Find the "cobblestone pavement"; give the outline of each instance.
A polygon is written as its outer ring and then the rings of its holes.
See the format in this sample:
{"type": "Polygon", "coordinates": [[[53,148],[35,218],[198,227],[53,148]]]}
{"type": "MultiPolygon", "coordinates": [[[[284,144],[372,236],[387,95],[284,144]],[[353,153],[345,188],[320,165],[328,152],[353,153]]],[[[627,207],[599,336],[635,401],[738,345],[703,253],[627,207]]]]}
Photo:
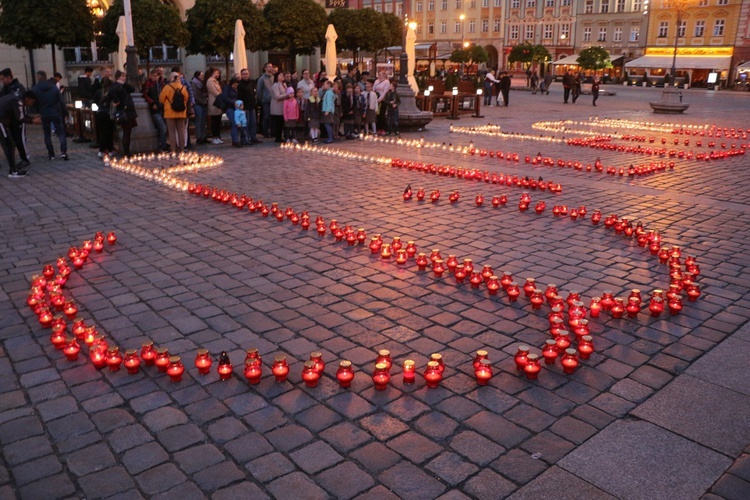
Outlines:
{"type": "MultiPolygon", "coordinates": [[[[103,166],[85,144],[71,147],[71,162],[47,162],[37,146],[30,176],[24,179],[0,179],[0,281],[3,290],[0,305],[0,498],[341,498],[538,498],[546,493],[559,498],[744,498],[750,497],[750,412],[748,268],[750,174],[746,155],[717,161],[677,160],[673,171],[632,178],[525,164],[522,157],[540,152],[551,158],[619,166],[648,161],[643,155],[595,150],[527,139],[449,134],[448,125],[500,124],[505,132],[544,134],[530,127],[537,120],[588,120],[590,115],[647,122],[745,128],[748,95],[692,89],[684,93],[691,107],[684,116],[652,115],[646,102],[660,97],[657,89],[614,88],[618,95],[564,105],[557,84],[548,97],[513,91],[509,108],[483,109],[484,118],[438,119],[424,135],[426,140],[520,153],[520,162],[347,140],[334,145],[354,152],[483,169],[562,183],[562,194],[531,192],[533,209],[521,214],[516,206],[522,190],[319,155],[281,150],[268,142],[248,150],[214,146],[203,150],[225,156],[225,165],[184,177],[346,224],[418,244],[420,251],[440,250],[513,275],[521,285],[527,276],[588,298],[610,288],[623,297],[632,289],[668,288],[667,269],[644,249],[600,226],[550,215],[552,205],[585,206],[638,220],[699,261],[702,297],[675,316],[613,319],[608,313],[590,323],[596,351],[573,375],[564,375],[559,363],[544,367],[536,382],[519,375],[512,357],[521,343],[538,353],[548,336],[547,306],[536,312],[524,297],[512,305],[502,291],[497,296],[372,256],[366,246],[350,246],[291,225],[177,191],[103,166]],[[178,384],[149,366],[136,375],[95,369],[85,356],[71,363],[55,348],[25,303],[31,275],[101,229],[117,231],[118,243],[72,274],[65,288],[86,318],[123,350],[150,340],[184,359],[187,371],[178,384]],[[401,383],[402,360],[414,359],[421,374],[431,353],[442,353],[447,367],[439,389],[401,383]],[[199,375],[191,362],[199,348],[229,353],[236,373],[228,380],[199,375]],[[389,349],[395,362],[389,389],[376,392],[370,377],[378,349],[389,349]],[[245,350],[255,346],[264,357],[264,377],[259,385],[249,386],[241,374],[245,350]],[[318,349],[328,366],[317,388],[306,388],[300,378],[304,360],[318,349]],[[476,349],[487,349],[495,374],[487,387],[477,387],[471,362],[476,349]],[[405,185],[444,193],[438,204],[401,200],[405,185]],[[286,353],[291,367],[288,383],[274,383],[269,364],[277,353],[286,353]],[[357,373],[350,389],[340,389],[333,374],[341,359],[351,360],[357,373]],[[488,201],[496,193],[509,196],[506,208],[493,208],[488,201]],[[532,213],[538,200],[548,203],[543,216],[532,213]],[[455,205],[445,199],[455,189],[462,195],[455,205]],[[481,191],[487,200],[480,209],[472,201],[481,191]]],[[[671,134],[631,131],[648,136],[674,138],[671,134]]]]}

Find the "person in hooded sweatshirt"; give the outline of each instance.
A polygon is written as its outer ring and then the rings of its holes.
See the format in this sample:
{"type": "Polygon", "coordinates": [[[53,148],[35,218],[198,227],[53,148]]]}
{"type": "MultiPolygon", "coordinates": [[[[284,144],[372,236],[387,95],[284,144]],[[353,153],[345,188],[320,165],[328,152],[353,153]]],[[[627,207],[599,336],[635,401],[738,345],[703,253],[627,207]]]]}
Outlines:
{"type": "Polygon", "coordinates": [[[67,162],[69,159],[67,153],[67,144],[63,120],[68,114],[67,108],[65,104],[61,93],[57,86],[57,81],[53,78],[48,79],[45,71],[38,71],[36,75],[37,77],[37,83],[32,89],[37,98],[37,106],[40,113],[44,135],[44,140],[48,155],[48,159],[52,161],[55,157],[55,153],[51,138],[51,127],[54,123],[55,132],[58,137],[60,142],[61,158],[67,162]]]}

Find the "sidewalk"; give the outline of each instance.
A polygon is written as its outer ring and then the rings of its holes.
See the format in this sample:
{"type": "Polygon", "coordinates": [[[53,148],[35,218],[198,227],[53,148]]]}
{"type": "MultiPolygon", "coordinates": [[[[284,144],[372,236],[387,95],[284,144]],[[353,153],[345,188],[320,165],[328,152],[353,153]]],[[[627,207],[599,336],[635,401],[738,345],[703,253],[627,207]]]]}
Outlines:
{"type": "MultiPolygon", "coordinates": [[[[518,161],[352,140],[332,145],[353,153],[487,170],[562,184],[562,194],[534,191],[528,212],[517,210],[521,189],[328,156],[282,150],[269,141],[251,148],[210,146],[197,150],[223,156],[224,165],[178,176],[323,218],[375,234],[415,241],[421,253],[436,249],[512,275],[521,287],[529,276],[543,289],[554,282],[564,294],[577,289],[585,301],[609,288],[622,298],[638,287],[647,301],[652,289],[669,287],[666,268],[645,249],[589,221],[594,208],[658,229],[666,246],[676,245],[699,262],[701,297],[675,316],[650,317],[645,307],[636,318],[615,319],[607,314],[589,322],[596,352],[570,376],[559,365],[544,365],[536,382],[519,375],[513,357],[521,343],[538,353],[549,335],[548,306],[535,311],[523,295],[516,303],[443,277],[373,256],[367,246],[352,246],[295,226],[105,167],[88,145],[70,144],[70,162],[46,161],[39,131],[32,131],[32,169],[25,179],[8,179],[4,160],[0,172],[0,447],[0,498],[332,498],[538,498],[547,493],[558,498],[748,498],[750,494],[750,381],[745,361],[750,353],[747,244],[750,239],[750,176],[747,155],[712,161],[675,159],[674,170],[633,178],[524,163],[526,155],[625,167],[659,158],[535,140],[552,132],[530,128],[534,122],[614,118],[643,122],[745,128],[742,112],[750,103],[744,93],[685,90],[690,109],[684,116],[653,115],[647,101],[659,99],[660,90],[616,86],[617,95],[563,105],[561,85],[553,84],[550,96],[511,91],[509,108],[482,109],[483,119],[436,120],[424,134],[401,134],[416,139],[520,154],[518,161]],[[72,274],[64,289],[86,319],[124,352],[149,340],[181,357],[187,371],[176,384],[153,367],[142,367],[138,375],[94,369],[87,357],[69,363],[26,305],[30,277],[98,231],[117,231],[118,241],[72,274]],[[421,374],[413,386],[402,384],[403,360],[414,359],[420,375],[435,352],[442,354],[446,367],[439,389],[427,389],[421,374]],[[375,391],[370,375],[379,349],[389,349],[395,365],[388,390],[375,391]],[[532,137],[505,138],[449,133],[449,127],[491,124],[532,137]],[[326,372],[316,388],[305,387],[300,374],[312,351],[322,351],[326,372]],[[495,374],[486,388],[475,384],[472,360],[477,349],[487,349],[495,374]],[[250,387],[241,369],[248,347],[263,355],[263,380],[250,387]],[[405,185],[442,193],[438,203],[402,201],[405,185]],[[192,364],[197,348],[208,348],[215,363],[211,374],[201,377],[192,364]],[[340,388],[334,374],[342,359],[351,360],[356,374],[351,389],[340,388]],[[553,205],[587,206],[586,221],[551,216],[553,205]],[[276,384],[270,369],[275,354],[287,355],[290,381],[276,384]],[[235,375],[221,382],[215,369],[220,351],[229,352],[235,375]],[[508,206],[494,209],[489,199],[504,193],[508,206]],[[541,216],[532,209],[542,199],[548,206],[541,216]],[[462,197],[453,205],[447,196],[457,189],[462,197]],[[480,209],[473,200],[480,192],[486,200],[480,209]]],[[[698,150],[696,137],[638,130],[617,130],[622,134],[681,140],[673,149],[698,150]]],[[[742,144],[750,141],[718,138],[714,141],[742,144]]]]}

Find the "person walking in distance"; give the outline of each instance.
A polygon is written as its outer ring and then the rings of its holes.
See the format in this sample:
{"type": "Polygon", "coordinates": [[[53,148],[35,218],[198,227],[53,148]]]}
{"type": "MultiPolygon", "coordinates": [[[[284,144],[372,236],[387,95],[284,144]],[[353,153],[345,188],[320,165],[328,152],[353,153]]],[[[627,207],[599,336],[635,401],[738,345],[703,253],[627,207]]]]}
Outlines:
{"type": "Polygon", "coordinates": [[[596,106],[596,101],[598,100],[599,96],[599,92],[600,86],[599,77],[595,75],[591,88],[591,90],[593,98],[593,103],[592,101],[593,106],[596,106]]]}
{"type": "MultiPolygon", "coordinates": [[[[24,169],[30,165],[29,157],[27,152],[26,139],[26,123],[11,120],[10,131],[20,158],[19,169],[24,169]]],[[[0,73],[0,81],[3,85],[0,97],[6,96],[13,93],[21,99],[26,90],[22,84],[14,77],[10,68],[5,68],[0,73]]]]}
{"type": "Polygon", "coordinates": [[[504,102],[504,107],[509,107],[509,94],[511,86],[511,79],[507,71],[503,71],[501,74],[499,86],[504,102]]]}
{"type": "Polygon", "coordinates": [[[55,126],[55,133],[59,139],[62,159],[68,161],[66,136],[62,117],[67,116],[68,112],[61,93],[57,86],[57,81],[53,78],[48,79],[45,71],[37,71],[37,83],[32,89],[37,98],[37,103],[42,120],[42,126],[44,134],[44,140],[48,155],[48,160],[53,160],[55,156],[54,148],[51,140],[52,126],[55,126]]]}
{"type": "Polygon", "coordinates": [[[564,90],[564,103],[567,104],[569,100],[572,88],[574,84],[574,78],[572,73],[569,69],[562,78],[562,82],[564,90]]]}
{"type": "MultiPolygon", "coordinates": [[[[9,178],[18,178],[27,176],[27,171],[15,163],[15,152],[16,146],[14,142],[14,137],[11,131],[12,124],[16,122],[31,123],[31,118],[25,115],[25,107],[31,106],[36,102],[36,98],[33,92],[26,91],[20,96],[14,93],[10,93],[4,96],[0,97],[0,144],[4,152],[9,165],[9,178]]],[[[41,121],[37,118],[37,124],[41,121]]]]}

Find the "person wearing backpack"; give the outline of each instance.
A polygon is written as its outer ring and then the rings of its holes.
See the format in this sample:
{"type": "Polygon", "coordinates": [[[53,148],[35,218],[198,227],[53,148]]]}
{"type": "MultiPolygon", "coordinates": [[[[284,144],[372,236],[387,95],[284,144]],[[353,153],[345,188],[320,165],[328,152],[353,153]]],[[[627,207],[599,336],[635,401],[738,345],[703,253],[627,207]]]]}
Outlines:
{"type": "Polygon", "coordinates": [[[185,129],[187,114],[187,106],[189,95],[187,88],[182,84],[180,74],[176,72],[172,72],[169,79],[170,83],[166,85],[160,94],[159,99],[164,109],[164,117],[167,124],[169,141],[171,145],[173,153],[183,152],[186,142],[185,129]]]}

